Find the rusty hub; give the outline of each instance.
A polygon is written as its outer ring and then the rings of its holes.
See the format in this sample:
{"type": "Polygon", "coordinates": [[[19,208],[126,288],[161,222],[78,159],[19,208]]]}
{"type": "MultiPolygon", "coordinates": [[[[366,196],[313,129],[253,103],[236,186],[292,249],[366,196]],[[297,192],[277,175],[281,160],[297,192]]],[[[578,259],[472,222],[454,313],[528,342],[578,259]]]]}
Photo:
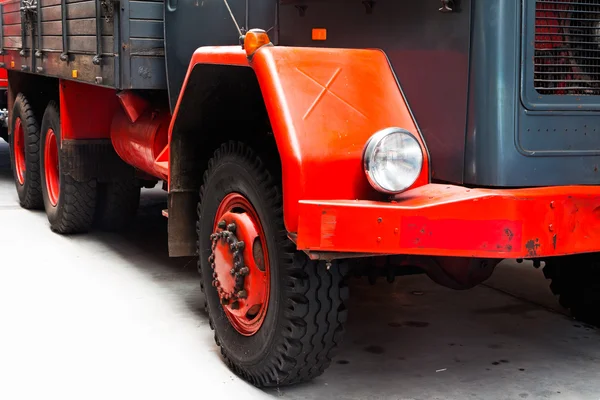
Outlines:
{"type": "Polygon", "coordinates": [[[211,234],[212,250],[208,260],[213,271],[213,279],[212,284],[216,289],[225,312],[233,327],[242,335],[250,336],[257,332],[263,323],[268,303],[270,286],[269,277],[269,263],[264,232],[256,211],[245,197],[236,193],[231,193],[224,198],[220,205],[215,219],[213,233],[211,234]]]}

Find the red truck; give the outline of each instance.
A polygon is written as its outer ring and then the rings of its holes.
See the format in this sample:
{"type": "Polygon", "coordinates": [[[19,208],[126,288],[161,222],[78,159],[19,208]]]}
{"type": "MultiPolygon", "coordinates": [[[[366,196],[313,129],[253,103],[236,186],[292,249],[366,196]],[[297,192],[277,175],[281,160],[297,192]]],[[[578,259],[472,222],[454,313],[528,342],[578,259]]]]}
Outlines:
{"type": "Polygon", "coordinates": [[[600,319],[600,121],[600,67],[597,62],[600,1],[379,0],[375,1],[230,0],[192,1],[172,0],[21,0],[2,3],[1,66],[7,68],[12,167],[20,204],[27,209],[45,208],[51,229],[61,235],[127,227],[135,215],[141,188],[161,181],[168,192],[168,246],[171,257],[196,256],[210,323],[225,360],[236,373],[257,386],[278,386],[309,380],[323,373],[343,339],[349,273],[388,278],[421,271],[442,285],[466,290],[487,279],[501,259],[526,259],[543,268],[560,300],[578,318],[596,324],[600,319]]]}

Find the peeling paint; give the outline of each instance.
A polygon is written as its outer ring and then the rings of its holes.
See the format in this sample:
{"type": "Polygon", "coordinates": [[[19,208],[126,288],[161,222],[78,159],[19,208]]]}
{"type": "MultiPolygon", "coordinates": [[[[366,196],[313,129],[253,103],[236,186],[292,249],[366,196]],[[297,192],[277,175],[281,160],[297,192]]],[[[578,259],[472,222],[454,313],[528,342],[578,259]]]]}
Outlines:
{"type": "Polygon", "coordinates": [[[526,248],[530,257],[534,257],[537,256],[537,252],[540,246],[538,237],[537,239],[532,239],[526,242],[526,248]]]}

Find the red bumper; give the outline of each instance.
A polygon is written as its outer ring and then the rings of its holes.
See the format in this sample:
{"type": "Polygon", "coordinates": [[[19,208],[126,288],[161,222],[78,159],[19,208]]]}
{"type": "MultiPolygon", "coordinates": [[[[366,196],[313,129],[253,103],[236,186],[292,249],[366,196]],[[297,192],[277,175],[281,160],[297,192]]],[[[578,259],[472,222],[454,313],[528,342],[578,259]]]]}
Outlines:
{"type": "Polygon", "coordinates": [[[568,186],[527,189],[471,189],[449,185],[429,184],[402,194],[391,203],[345,200],[301,201],[297,244],[300,250],[332,252],[452,256],[486,258],[530,258],[600,251],[600,186],[568,186]]]}

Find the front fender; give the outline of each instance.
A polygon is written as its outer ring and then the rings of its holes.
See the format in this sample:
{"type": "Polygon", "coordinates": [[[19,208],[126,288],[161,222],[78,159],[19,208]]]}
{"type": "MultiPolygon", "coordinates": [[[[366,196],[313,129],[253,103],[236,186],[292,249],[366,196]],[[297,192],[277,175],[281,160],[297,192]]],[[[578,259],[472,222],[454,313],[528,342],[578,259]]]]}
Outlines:
{"type": "Polygon", "coordinates": [[[424,167],[413,187],[421,186],[429,182],[429,156],[422,138],[385,53],[379,50],[300,48],[270,46],[261,48],[253,57],[250,64],[256,73],[276,139],[282,162],[285,224],[289,232],[296,232],[298,225],[298,201],[305,199],[355,199],[374,200],[382,198],[367,182],[362,165],[363,146],[376,131],[392,126],[404,128],[415,134],[422,146],[425,157],[424,167]]]}
{"type": "Polygon", "coordinates": [[[367,183],[362,164],[362,156],[365,143],[376,132],[387,127],[399,127],[411,131],[420,142],[424,153],[424,167],[413,187],[425,185],[430,181],[429,155],[424,142],[385,53],[378,50],[306,48],[263,46],[249,60],[241,46],[201,47],[194,53],[178,103],[175,108],[170,133],[177,123],[177,116],[190,75],[197,64],[227,65],[253,68],[259,83],[281,160],[283,184],[285,227],[290,232],[298,232],[299,200],[381,200],[384,196],[376,191],[367,183]]]}

